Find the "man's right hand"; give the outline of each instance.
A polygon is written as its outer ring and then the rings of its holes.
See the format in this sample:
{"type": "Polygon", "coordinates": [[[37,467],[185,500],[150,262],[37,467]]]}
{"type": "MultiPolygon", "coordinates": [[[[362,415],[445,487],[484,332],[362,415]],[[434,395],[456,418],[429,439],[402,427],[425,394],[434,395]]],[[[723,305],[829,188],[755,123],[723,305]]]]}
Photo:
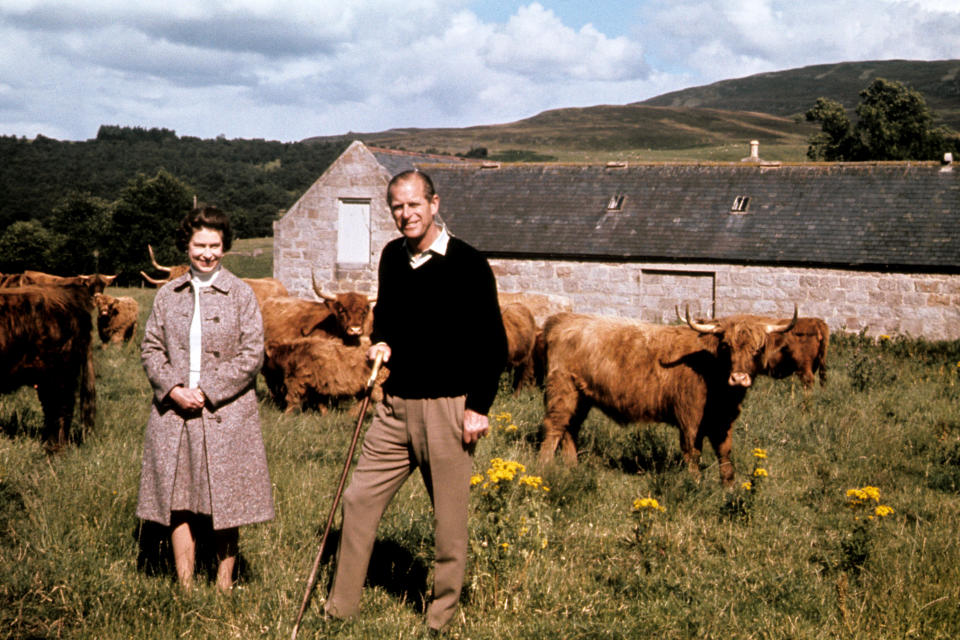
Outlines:
{"type": "Polygon", "coordinates": [[[372,362],[376,360],[378,353],[382,353],[383,355],[382,361],[385,363],[389,361],[391,353],[391,350],[387,343],[380,342],[373,345],[368,349],[367,356],[368,360],[372,362]]]}

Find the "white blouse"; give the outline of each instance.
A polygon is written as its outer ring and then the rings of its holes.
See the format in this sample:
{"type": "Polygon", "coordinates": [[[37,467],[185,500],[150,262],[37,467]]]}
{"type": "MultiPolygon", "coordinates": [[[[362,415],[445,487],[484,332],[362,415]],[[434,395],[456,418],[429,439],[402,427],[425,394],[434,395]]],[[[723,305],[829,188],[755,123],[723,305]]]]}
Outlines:
{"type": "Polygon", "coordinates": [[[213,284],[220,271],[219,267],[211,273],[199,273],[191,268],[191,278],[190,282],[194,293],[194,311],[191,322],[189,338],[190,358],[190,366],[188,388],[195,388],[199,386],[201,367],[202,341],[202,326],[200,308],[200,290],[213,284]]]}

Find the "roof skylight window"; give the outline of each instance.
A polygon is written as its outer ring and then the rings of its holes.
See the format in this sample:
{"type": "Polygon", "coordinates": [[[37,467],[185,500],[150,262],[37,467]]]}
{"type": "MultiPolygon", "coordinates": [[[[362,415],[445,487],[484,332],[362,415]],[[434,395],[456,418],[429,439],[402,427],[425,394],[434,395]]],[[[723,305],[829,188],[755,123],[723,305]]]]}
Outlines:
{"type": "Polygon", "coordinates": [[[750,200],[750,196],[741,196],[736,197],[731,207],[731,213],[745,213],[748,211],[750,200]]]}

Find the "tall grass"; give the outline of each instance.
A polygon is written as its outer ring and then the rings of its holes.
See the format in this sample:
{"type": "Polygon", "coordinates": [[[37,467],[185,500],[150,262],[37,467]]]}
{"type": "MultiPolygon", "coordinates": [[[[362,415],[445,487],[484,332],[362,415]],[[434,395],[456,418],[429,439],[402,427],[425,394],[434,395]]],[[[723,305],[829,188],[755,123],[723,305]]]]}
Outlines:
{"type": "MultiPolygon", "coordinates": [[[[878,342],[855,335],[835,337],[830,349],[830,382],[807,393],[793,380],[760,379],[748,395],[735,429],[736,489],[720,489],[712,450],[705,451],[701,481],[694,480],[682,466],[676,429],[666,425],[619,426],[593,412],[582,429],[580,465],[535,467],[543,400],[535,391],[512,396],[504,383],[493,410],[496,428],[476,449],[476,472],[483,475],[494,457],[519,463],[550,488],[534,497],[516,490],[497,502],[497,530],[518,552],[491,556],[498,544],[474,547],[461,609],[451,633],[460,638],[954,638],[960,636],[960,419],[958,405],[960,345],[898,338],[878,342]],[[880,518],[847,507],[847,489],[873,485],[894,514],[880,518]],[[750,480],[755,447],[767,451],[762,463],[767,475],[747,497],[739,483],[750,480]],[[634,500],[652,497],[665,509],[646,512],[640,529],[634,500]],[[538,545],[528,544],[502,523],[538,529],[538,545]]],[[[203,579],[192,593],[178,589],[155,532],[134,517],[142,441],[150,399],[135,345],[97,350],[98,416],[96,428],[84,443],[48,459],[38,441],[42,415],[31,388],[0,398],[0,638],[273,638],[289,636],[354,425],[348,405],[319,413],[279,413],[260,385],[261,414],[277,509],[274,522],[241,528],[240,581],[228,597],[203,579]]],[[[414,478],[404,486],[383,519],[360,616],[348,622],[325,622],[319,614],[331,565],[324,564],[319,587],[301,628],[301,637],[412,638],[423,632],[422,611],[432,558],[432,514],[422,484],[414,478]]],[[[471,522],[475,536],[489,534],[491,501],[478,494],[474,487],[471,522]]],[[[139,299],[145,320],[153,290],[120,290],[139,299]]]]}

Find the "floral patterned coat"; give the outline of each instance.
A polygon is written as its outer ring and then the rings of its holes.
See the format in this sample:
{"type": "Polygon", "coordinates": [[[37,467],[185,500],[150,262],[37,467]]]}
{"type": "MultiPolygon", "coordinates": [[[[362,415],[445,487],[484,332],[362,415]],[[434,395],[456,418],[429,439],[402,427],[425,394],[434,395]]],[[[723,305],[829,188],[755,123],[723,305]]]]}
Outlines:
{"type": "MultiPolygon", "coordinates": [[[[260,426],[254,380],[263,360],[263,331],[259,305],[250,287],[223,267],[211,286],[201,288],[202,344],[200,387],[208,401],[202,413],[214,530],[273,519],[274,515],[272,492],[260,426]]],[[[149,420],[146,428],[137,517],[169,525],[171,500],[181,434],[185,420],[167,396],[173,387],[187,384],[189,372],[189,336],[194,304],[189,272],[163,286],[156,295],[141,347],[142,363],[154,393],[149,420]]]]}

